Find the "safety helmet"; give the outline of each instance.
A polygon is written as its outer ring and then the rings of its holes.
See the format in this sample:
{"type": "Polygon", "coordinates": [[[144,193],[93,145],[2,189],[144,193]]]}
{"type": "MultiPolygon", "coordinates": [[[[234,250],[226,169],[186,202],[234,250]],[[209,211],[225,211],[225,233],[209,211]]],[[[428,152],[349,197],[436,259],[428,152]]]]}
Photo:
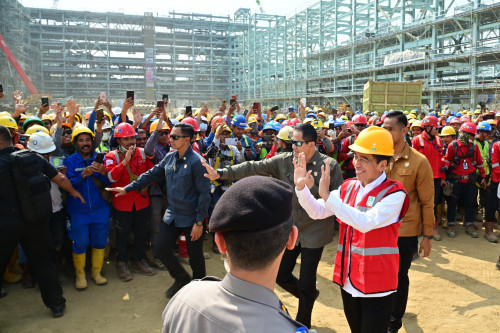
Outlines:
{"type": "Polygon", "coordinates": [[[388,156],[394,156],[394,147],[392,136],[389,131],[383,128],[375,126],[372,126],[360,132],[353,144],[349,146],[349,149],[364,154],[370,154],[388,156]]]}
{"type": "Polygon", "coordinates": [[[306,114],[306,119],[308,118],[312,118],[317,119],[317,115],[313,112],[306,114]]]}
{"type": "Polygon", "coordinates": [[[54,144],[52,139],[48,133],[42,132],[36,132],[31,135],[27,144],[27,148],[31,151],[41,154],[46,154],[51,152],[55,150],[56,148],[55,144],[54,144]]]}
{"type": "Polygon", "coordinates": [[[490,119],[485,122],[488,122],[490,125],[497,126],[497,121],[493,119],[490,119]]]}
{"type": "Polygon", "coordinates": [[[27,118],[23,124],[23,131],[26,131],[27,127],[28,127],[31,125],[33,125],[33,123],[38,124],[42,126],[46,126],[45,125],[41,119],[35,116],[31,116],[27,118]]]}
{"type": "Polygon", "coordinates": [[[231,135],[232,133],[232,131],[230,127],[225,123],[224,123],[217,129],[217,133],[220,133],[224,131],[229,132],[231,135]]]}
{"type": "Polygon", "coordinates": [[[417,120],[415,119],[410,119],[409,118],[407,127],[410,128],[411,124],[415,121],[417,120]]]}
{"type": "MultiPolygon", "coordinates": [[[[72,138],[72,142],[75,142],[77,138],[80,134],[82,134],[86,133],[91,135],[93,141],[94,137],[94,134],[90,129],[85,126],[81,125],[81,126],[75,127],[74,131],[73,129],[71,140],[72,138]]],[[[128,124],[128,125],[132,127],[132,126],[128,124]]],[[[116,135],[115,136],[116,138],[116,135]]]]}
{"type": "Polygon", "coordinates": [[[491,125],[486,121],[481,121],[483,122],[479,122],[479,124],[477,126],[477,131],[491,131],[491,125]]]}
{"type": "MultiPolygon", "coordinates": [[[[46,120],[53,121],[52,117],[51,116],[52,114],[43,114],[41,119],[42,121],[46,120]]],[[[52,115],[54,115],[55,118],[55,114],[52,115]]]]}
{"type": "Polygon", "coordinates": [[[459,124],[461,123],[459,118],[457,117],[453,117],[450,121],[450,125],[453,124],[459,124]]]}
{"type": "Polygon", "coordinates": [[[322,121],[318,119],[316,120],[314,120],[310,123],[312,124],[314,128],[318,129],[319,128],[324,128],[324,125],[322,121]]]}
{"type": "Polygon", "coordinates": [[[474,115],[480,115],[481,114],[481,110],[480,109],[476,109],[474,112],[474,115]]]}
{"type": "Polygon", "coordinates": [[[88,121],[92,112],[93,111],[88,111],[85,115],[85,121],[88,121]]]}
{"type": "Polygon", "coordinates": [[[80,114],[76,113],[75,116],[75,120],[80,123],[82,123],[82,116],[80,114]]]}
{"type": "Polygon", "coordinates": [[[191,117],[186,117],[188,118],[184,118],[181,122],[182,123],[190,124],[193,128],[195,132],[196,132],[200,131],[198,123],[195,119],[191,117]]]}
{"type": "Polygon", "coordinates": [[[379,122],[380,118],[381,117],[376,116],[372,116],[369,121],[368,120],[369,125],[376,125],[377,123],[378,120],[379,122]]]}
{"type": "Polygon", "coordinates": [[[363,115],[357,115],[353,117],[352,120],[355,125],[367,125],[367,118],[363,115]]]}
{"type": "Polygon", "coordinates": [[[471,117],[473,114],[473,112],[472,111],[468,111],[467,114],[467,116],[471,117]]]}
{"type": "Polygon", "coordinates": [[[322,112],[318,112],[317,115],[318,117],[321,116],[326,119],[326,114],[325,113],[321,111],[322,112]]]}
{"type": "Polygon", "coordinates": [[[284,126],[279,132],[277,136],[277,138],[281,140],[291,142],[294,129],[294,128],[290,126],[284,126]]]}
{"type": "Polygon", "coordinates": [[[47,134],[49,134],[49,132],[46,127],[39,125],[34,125],[30,127],[29,127],[27,131],[24,133],[27,135],[32,135],[35,133],[39,132],[43,132],[47,134]]]}
{"type": "Polygon", "coordinates": [[[10,116],[4,116],[0,117],[0,125],[1,125],[14,130],[14,131],[18,131],[18,126],[15,120],[10,116]]]}
{"type": "Polygon", "coordinates": [[[178,115],[175,119],[180,122],[183,120],[183,116],[182,115],[178,115]]]}
{"type": "Polygon", "coordinates": [[[276,128],[272,122],[269,122],[265,124],[263,128],[263,131],[270,130],[277,131],[276,128]]]}
{"type": "MultiPolygon", "coordinates": [[[[150,126],[150,133],[152,133],[155,129],[156,131],[159,121],[159,119],[156,119],[150,126]]],[[[163,127],[162,125],[161,131],[166,130],[170,130],[170,128],[167,122],[163,122],[163,127]]]]}
{"type": "Polygon", "coordinates": [[[312,123],[314,119],[310,117],[306,118],[305,118],[303,122],[304,123],[312,123]]]}
{"type": "Polygon", "coordinates": [[[410,127],[411,131],[414,127],[418,127],[422,128],[422,121],[418,120],[415,120],[411,125],[410,127]]]}
{"type": "Polygon", "coordinates": [[[465,116],[461,116],[460,119],[460,123],[470,122],[470,118],[468,116],[464,115],[465,116]]]}
{"type": "Polygon", "coordinates": [[[121,124],[117,125],[114,131],[114,137],[117,138],[130,137],[134,136],[134,138],[137,134],[133,126],[128,123],[119,123],[121,124]]]}
{"type": "Polygon", "coordinates": [[[409,113],[416,115],[418,110],[413,110],[409,113]]]}
{"type": "Polygon", "coordinates": [[[250,116],[248,119],[248,124],[257,123],[257,119],[253,116],[250,116]]]}
{"type": "Polygon", "coordinates": [[[416,119],[416,118],[415,114],[409,114],[407,117],[407,119],[416,119]]]}
{"type": "Polygon", "coordinates": [[[20,120],[27,120],[28,118],[29,117],[25,114],[23,112],[20,116],[20,120]]]}
{"type": "Polygon", "coordinates": [[[460,131],[472,134],[473,135],[477,134],[476,133],[476,125],[473,123],[469,121],[468,121],[464,123],[463,123],[460,128],[460,131]]]}
{"type": "Polygon", "coordinates": [[[213,127],[217,124],[221,124],[225,123],[225,120],[220,116],[216,116],[211,119],[211,127],[213,127]]]}
{"type": "Polygon", "coordinates": [[[456,132],[453,127],[449,126],[444,126],[440,134],[440,136],[445,136],[456,135],[456,132]]]}
{"type": "Polygon", "coordinates": [[[421,123],[423,127],[428,126],[439,128],[443,127],[440,124],[439,126],[439,121],[437,117],[433,116],[426,116],[422,121],[421,123]]]}
{"type": "Polygon", "coordinates": [[[409,111],[404,111],[403,114],[408,115],[409,115],[409,111]]]}
{"type": "Polygon", "coordinates": [[[111,129],[112,129],[112,128],[111,124],[107,121],[105,121],[104,126],[103,124],[102,130],[111,129]]]}
{"type": "Polygon", "coordinates": [[[283,114],[278,114],[275,119],[276,121],[283,120],[283,121],[287,119],[285,115],[283,114]]]}
{"type": "Polygon", "coordinates": [[[247,124],[245,117],[242,115],[236,115],[232,120],[231,125],[237,127],[241,129],[245,129],[248,127],[247,124]]]}

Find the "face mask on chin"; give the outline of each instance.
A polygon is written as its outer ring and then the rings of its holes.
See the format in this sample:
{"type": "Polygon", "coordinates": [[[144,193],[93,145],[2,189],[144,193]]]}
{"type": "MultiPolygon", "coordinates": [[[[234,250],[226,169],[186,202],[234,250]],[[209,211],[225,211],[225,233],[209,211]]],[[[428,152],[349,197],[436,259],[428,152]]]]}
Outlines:
{"type": "Polygon", "coordinates": [[[128,151],[128,149],[123,147],[124,146],[120,145],[118,147],[118,151],[121,153],[126,154],[128,151]]]}
{"type": "Polygon", "coordinates": [[[104,132],[102,137],[102,141],[108,141],[110,137],[110,133],[108,132],[104,132]]]}

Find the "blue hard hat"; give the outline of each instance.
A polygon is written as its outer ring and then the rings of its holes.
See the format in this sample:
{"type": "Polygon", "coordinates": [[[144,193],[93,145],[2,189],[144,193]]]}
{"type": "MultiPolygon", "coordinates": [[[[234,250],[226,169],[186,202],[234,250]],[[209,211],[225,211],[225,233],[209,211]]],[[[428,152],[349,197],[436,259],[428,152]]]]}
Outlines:
{"type": "Polygon", "coordinates": [[[306,116],[306,118],[310,117],[311,118],[317,119],[317,118],[316,114],[312,113],[308,113],[306,116]]]}
{"type": "Polygon", "coordinates": [[[484,121],[483,121],[479,123],[477,127],[477,131],[491,131],[491,126],[488,122],[484,121]]]}
{"type": "Polygon", "coordinates": [[[263,131],[269,130],[273,130],[276,131],[276,129],[273,123],[274,122],[269,122],[265,124],[263,128],[263,131]]]}
{"type": "Polygon", "coordinates": [[[462,114],[460,112],[455,115],[458,117],[462,117],[462,114]]]}
{"type": "Polygon", "coordinates": [[[231,124],[236,127],[243,129],[245,129],[248,127],[247,124],[245,117],[242,115],[236,115],[232,120],[231,124]]]}
{"type": "Polygon", "coordinates": [[[334,121],[334,125],[335,127],[339,127],[343,125],[344,123],[345,125],[345,121],[341,119],[336,120],[334,121]]]}

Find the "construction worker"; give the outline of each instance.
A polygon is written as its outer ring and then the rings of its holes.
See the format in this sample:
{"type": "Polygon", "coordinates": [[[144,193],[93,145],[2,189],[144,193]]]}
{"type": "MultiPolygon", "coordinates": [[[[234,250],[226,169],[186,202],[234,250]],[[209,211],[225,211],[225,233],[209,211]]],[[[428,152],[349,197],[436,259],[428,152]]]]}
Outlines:
{"type": "Polygon", "coordinates": [[[25,149],[23,145],[19,143],[20,141],[20,134],[16,131],[20,130],[16,122],[12,117],[3,115],[5,116],[0,116],[0,125],[4,126],[10,130],[11,136],[12,144],[21,149],[25,149]]]}
{"type": "MultiPolygon", "coordinates": [[[[412,147],[425,156],[428,160],[432,168],[434,180],[434,217],[437,222],[437,208],[442,200],[442,188],[446,186],[445,173],[440,170],[443,165],[442,159],[444,155],[442,142],[438,131],[441,126],[439,125],[438,118],[434,116],[427,116],[421,121],[423,132],[419,135],[414,137],[412,141],[412,147]]],[[[436,221],[433,231],[433,236],[434,240],[440,241],[441,237],[438,230],[436,221]]]]}
{"type": "Polygon", "coordinates": [[[96,154],[93,148],[94,133],[82,124],[72,132],[72,141],[76,149],[75,153],[64,159],[64,166],[66,166],[66,175],[75,189],[82,193],[85,199],[84,203],[76,199],[68,198],[66,209],[71,219],[71,225],[67,232],[72,241],[73,259],[76,277],[75,286],[77,290],[83,290],[87,288],[87,282],[85,274],[86,253],[89,245],[92,249],[92,264],[91,275],[96,285],[104,285],[108,282],[101,274],[104,258],[104,251],[108,238],[110,214],[110,207],[100,193],[106,185],[110,184],[106,176],[107,172],[103,164],[95,162],[96,154]]]}
{"type": "Polygon", "coordinates": [[[347,179],[355,177],[355,169],[352,163],[354,152],[349,149],[349,146],[353,144],[357,136],[362,130],[366,128],[367,124],[366,116],[361,115],[354,116],[352,121],[354,124],[354,126],[347,125],[347,130],[350,135],[342,141],[342,147],[338,156],[339,158],[339,162],[344,162],[342,166],[345,171],[344,178],[347,179]]]}
{"type": "Polygon", "coordinates": [[[387,332],[393,299],[398,283],[398,231],[409,204],[409,198],[402,184],[387,177],[384,171],[394,153],[393,143],[391,135],[387,130],[375,126],[362,131],[349,147],[354,153],[353,163],[356,171],[356,178],[346,180],[339,189],[333,191],[329,190],[329,162],[323,167],[319,187],[321,201],[314,198],[306,185],[307,176],[305,156],[301,155],[298,161],[294,163],[294,175],[295,189],[299,202],[311,218],[319,220],[335,214],[339,223],[339,241],[332,280],[341,287],[341,293],[346,317],[352,332],[387,332]]]}
{"type": "Polygon", "coordinates": [[[449,126],[444,126],[446,127],[443,127],[440,134],[439,135],[441,138],[443,146],[443,153],[446,154],[447,149],[449,145],[452,141],[456,139],[456,132],[453,127],[449,126]]]}
{"type": "MultiPolygon", "coordinates": [[[[474,196],[479,199],[473,204],[478,203],[478,212],[481,216],[481,219],[486,227],[486,208],[490,203],[490,193],[489,189],[491,184],[490,183],[491,172],[490,151],[490,143],[488,139],[490,135],[491,131],[491,125],[485,121],[480,121],[477,126],[477,134],[474,142],[479,149],[481,156],[483,160],[483,164],[485,173],[487,186],[484,187],[476,181],[475,183],[478,194],[474,196]]],[[[476,177],[479,176],[479,170],[476,170],[476,177]]]]}
{"type": "Polygon", "coordinates": [[[449,124],[455,131],[457,133],[459,132],[461,124],[460,119],[461,118],[455,117],[454,117],[450,120],[449,124]]]}
{"type": "Polygon", "coordinates": [[[286,152],[293,152],[292,143],[293,128],[290,126],[283,126],[280,130],[276,138],[270,153],[266,154],[266,158],[270,158],[278,154],[286,152]]]}
{"type": "Polygon", "coordinates": [[[444,164],[441,171],[448,171],[448,177],[453,185],[453,195],[448,198],[448,207],[447,212],[448,228],[447,232],[449,237],[456,237],[455,221],[455,217],[457,206],[457,201],[462,199],[464,205],[465,217],[464,223],[466,228],[466,233],[475,238],[479,237],[473,226],[474,216],[473,196],[476,177],[476,169],[479,170],[480,181],[477,182],[485,188],[487,183],[485,178],[486,176],[482,158],[479,148],[473,141],[476,131],[476,125],[471,122],[466,122],[461,125],[458,139],[452,142],[448,147],[447,152],[443,160],[444,164]]]}
{"type": "Polygon", "coordinates": [[[418,120],[414,120],[410,126],[410,130],[412,133],[412,137],[414,137],[419,136],[422,132],[422,121],[418,120]]]}
{"type": "Polygon", "coordinates": [[[316,130],[318,135],[317,150],[321,153],[329,156],[332,152],[334,148],[332,143],[330,139],[328,138],[326,134],[326,130],[323,121],[319,119],[315,120],[314,119],[311,123],[316,130]]]}
{"type": "Polygon", "coordinates": [[[232,137],[238,139],[239,142],[236,144],[237,149],[241,151],[243,148],[244,152],[245,160],[247,161],[256,159],[255,148],[254,150],[252,139],[247,136],[243,134],[245,130],[248,126],[245,117],[241,115],[236,115],[231,122],[231,127],[233,132],[232,137]]]}
{"type": "MultiPolygon", "coordinates": [[[[154,275],[158,272],[150,267],[146,259],[147,242],[151,216],[149,195],[146,187],[136,191],[132,191],[122,196],[113,195],[113,210],[116,223],[116,244],[117,270],[119,278],[125,282],[132,280],[132,275],[128,267],[129,253],[127,248],[131,231],[134,232],[135,257],[134,270],[148,276],[154,275]]],[[[152,168],[154,164],[146,155],[143,149],[136,147],[136,131],[130,123],[123,122],[116,126],[114,136],[118,143],[118,148],[105,155],[105,164],[109,181],[112,183],[112,187],[123,187],[130,184],[142,174],[152,168]]]]}

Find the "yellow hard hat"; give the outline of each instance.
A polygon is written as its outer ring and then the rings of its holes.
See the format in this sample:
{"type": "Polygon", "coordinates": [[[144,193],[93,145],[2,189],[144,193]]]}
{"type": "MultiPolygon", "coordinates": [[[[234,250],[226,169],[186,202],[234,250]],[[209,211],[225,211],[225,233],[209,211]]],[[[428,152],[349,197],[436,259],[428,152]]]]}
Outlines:
{"type": "Polygon", "coordinates": [[[275,119],[275,121],[284,120],[286,120],[287,119],[285,115],[283,114],[278,114],[275,119]]]}
{"type": "Polygon", "coordinates": [[[348,121],[348,117],[344,115],[345,116],[341,116],[340,119],[347,121],[348,121]]]}
{"type": "Polygon", "coordinates": [[[314,119],[312,122],[313,127],[316,128],[323,128],[324,126],[323,122],[322,121],[318,119],[314,119]]]}
{"type": "Polygon", "coordinates": [[[481,114],[481,110],[477,109],[474,111],[475,116],[476,115],[480,115],[481,114]]]}
{"type": "Polygon", "coordinates": [[[50,135],[52,136],[57,126],[57,124],[55,124],[50,128],[49,135],[50,135]]]}
{"type": "Polygon", "coordinates": [[[417,120],[414,118],[408,120],[408,125],[410,125],[415,121],[417,120]]]}
{"type": "Polygon", "coordinates": [[[23,113],[23,114],[20,115],[20,120],[25,120],[29,117],[27,115],[23,113]]]}
{"type": "Polygon", "coordinates": [[[443,127],[441,132],[440,135],[441,136],[457,135],[456,134],[456,132],[453,127],[449,126],[444,126],[446,127],[443,127]]]}
{"type": "Polygon", "coordinates": [[[76,113],[74,118],[76,119],[74,120],[80,123],[82,123],[82,116],[80,114],[76,113]]]}
{"type": "Polygon", "coordinates": [[[0,117],[7,116],[11,116],[11,114],[7,111],[3,111],[1,112],[0,113],[0,117]]]}
{"type": "Polygon", "coordinates": [[[232,133],[232,131],[230,127],[225,123],[224,123],[217,129],[217,133],[222,133],[220,132],[226,131],[230,133],[231,135],[232,133]]]}
{"type": "Polygon", "coordinates": [[[49,134],[49,132],[44,126],[38,125],[34,125],[30,127],[29,127],[25,134],[30,135],[31,135],[38,132],[43,132],[47,134],[49,134]]]}
{"type": "Polygon", "coordinates": [[[473,112],[472,111],[468,111],[467,114],[469,117],[473,115],[473,112]]]}
{"type": "Polygon", "coordinates": [[[303,123],[311,123],[314,119],[310,117],[309,117],[305,119],[304,119],[303,123]]]}
{"type": "Polygon", "coordinates": [[[381,127],[375,126],[371,126],[361,132],[358,136],[353,144],[349,146],[349,149],[364,154],[368,154],[388,156],[394,156],[394,146],[392,136],[389,131],[381,127]]]}
{"type": "Polygon", "coordinates": [[[176,120],[180,122],[181,120],[182,122],[183,116],[182,115],[178,115],[176,118],[176,120]]]}
{"type": "Polygon", "coordinates": [[[282,128],[281,128],[277,136],[280,140],[286,141],[290,141],[292,140],[292,136],[294,129],[290,126],[286,126],[282,128]]]}
{"type": "Polygon", "coordinates": [[[407,117],[407,119],[416,119],[416,118],[415,114],[411,113],[413,114],[409,114],[407,117]]]}
{"type": "Polygon", "coordinates": [[[320,112],[318,112],[317,115],[318,117],[321,116],[325,118],[326,120],[326,116],[324,112],[322,111],[320,112]]]}
{"type": "Polygon", "coordinates": [[[248,124],[255,123],[257,123],[257,119],[255,118],[256,117],[250,116],[247,121],[248,124]]]}
{"type": "Polygon", "coordinates": [[[0,119],[0,125],[13,129],[14,131],[18,131],[18,126],[15,120],[10,116],[1,116],[0,119]]]}
{"type": "Polygon", "coordinates": [[[405,115],[409,115],[409,111],[405,111],[403,112],[405,115]]]}
{"type": "Polygon", "coordinates": [[[497,121],[493,119],[489,119],[485,121],[487,122],[491,125],[497,126],[497,121]]]}
{"type": "Polygon", "coordinates": [[[410,129],[413,129],[415,127],[420,127],[421,129],[422,125],[422,121],[419,120],[415,120],[410,127],[410,129]]]}
{"type": "MultiPolygon", "coordinates": [[[[151,123],[150,128],[150,133],[152,133],[157,128],[159,121],[159,119],[156,120],[151,123]]],[[[163,126],[161,130],[170,130],[170,127],[169,127],[167,122],[164,121],[163,124],[163,126]]]]}
{"type": "Polygon", "coordinates": [[[416,116],[417,112],[416,110],[413,110],[409,113],[411,114],[415,114],[416,116]]]}
{"type": "Polygon", "coordinates": [[[94,137],[95,137],[93,132],[87,127],[83,125],[78,126],[76,125],[75,124],[75,128],[72,133],[72,141],[74,142],[78,135],[85,133],[90,134],[93,141],[94,137]]]}

